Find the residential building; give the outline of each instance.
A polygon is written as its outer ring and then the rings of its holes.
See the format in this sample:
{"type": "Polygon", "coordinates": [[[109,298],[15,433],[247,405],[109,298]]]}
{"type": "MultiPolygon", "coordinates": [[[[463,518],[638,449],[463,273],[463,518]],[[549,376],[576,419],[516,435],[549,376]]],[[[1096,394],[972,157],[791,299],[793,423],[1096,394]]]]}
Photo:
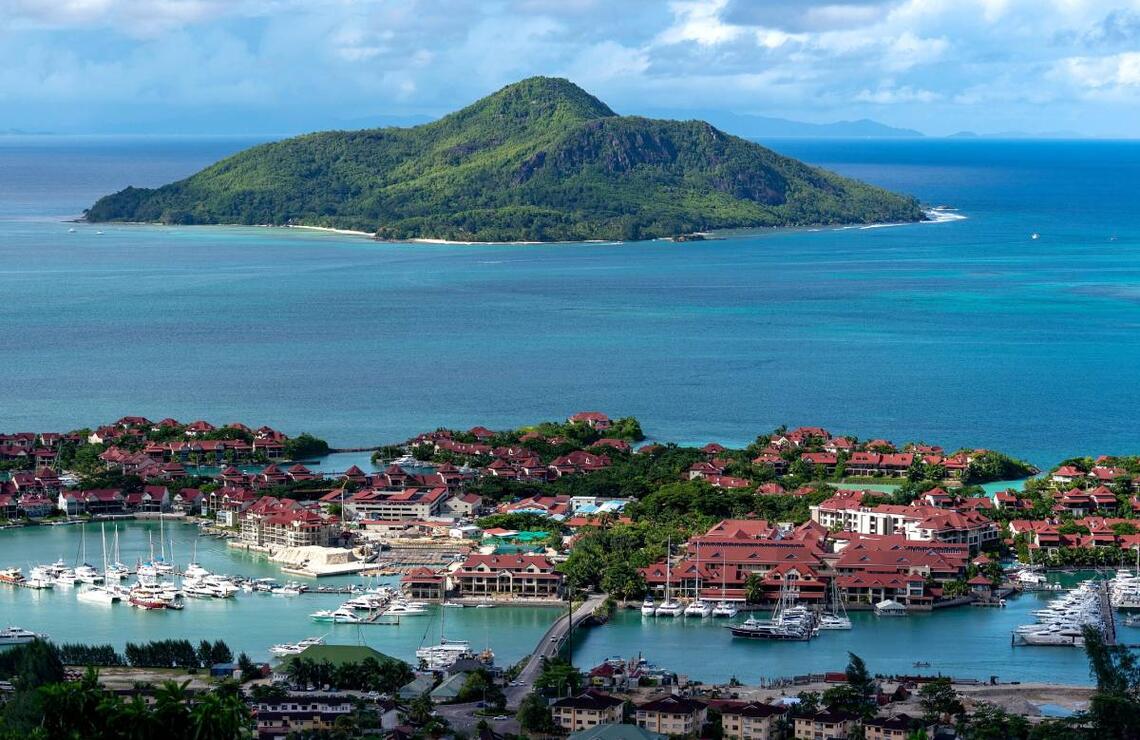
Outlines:
{"type": "Polygon", "coordinates": [[[555,571],[554,565],[545,555],[517,554],[471,554],[452,575],[453,582],[460,593],[465,596],[480,596],[504,594],[549,598],[559,597],[563,575],[555,571]]]}
{"type": "Polygon", "coordinates": [[[578,695],[558,700],[551,707],[552,716],[555,724],[565,730],[572,732],[610,723],[620,723],[623,718],[624,701],[599,691],[589,689],[578,695]]]}
{"type": "Polygon", "coordinates": [[[793,715],[793,737],[797,740],[845,740],[857,725],[859,721],[858,716],[841,712],[833,712],[824,710],[813,714],[799,714],[793,715]]]}
{"type": "Polygon", "coordinates": [[[699,736],[707,718],[707,704],[697,700],[675,695],[669,695],[638,706],[636,710],[636,724],[645,729],[671,736],[699,736]]]}
{"type": "Polygon", "coordinates": [[[721,714],[723,737],[732,740],[781,740],[782,735],[780,722],[789,711],[787,706],[753,702],[721,702],[717,707],[721,714]]]}

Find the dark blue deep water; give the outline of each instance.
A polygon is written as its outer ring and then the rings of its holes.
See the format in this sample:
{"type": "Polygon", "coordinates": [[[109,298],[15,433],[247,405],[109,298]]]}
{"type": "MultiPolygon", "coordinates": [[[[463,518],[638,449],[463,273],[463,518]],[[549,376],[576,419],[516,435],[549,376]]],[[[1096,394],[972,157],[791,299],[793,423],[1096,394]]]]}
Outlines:
{"type": "Polygon", "coordinates": [[[1140,146],[1130,142],[891,141],[769,141],[781,152],[920,197],[925,203],[957,207],[966,220],[885,228],[751,233],[709,242],[507,246],[398,245],[283,229],[75,225],[63,222],[106,191],[173,180],[254,142],[222,139],[2,138],[0,152],[0,430],[69,428],[133,414],[271,423],[291,432],[312,431],[341,446],[389,441],[438,425],[515,425],[592,408],[638,416],[651,436],[681,441],[742,443],[779,424],[820,424],[851,434],[1001,448],[1045,465],[1072,454],[1140,451],[1140,146]]]}

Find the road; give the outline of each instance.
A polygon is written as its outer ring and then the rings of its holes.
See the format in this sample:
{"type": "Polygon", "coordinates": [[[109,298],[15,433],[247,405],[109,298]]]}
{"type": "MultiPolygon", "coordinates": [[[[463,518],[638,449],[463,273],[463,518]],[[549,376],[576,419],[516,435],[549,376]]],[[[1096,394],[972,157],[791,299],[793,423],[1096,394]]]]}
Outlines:
{"type": "MultiPolygon", "coordinates": [[[[513,715],[522,699],[533,690],[534,684],[541,670],[542,660],[554,657],[563,647],[571,626],[566,614],[562,614],[541,638],[513,684],[504,688],[508,708],[505,713],[513,716],[506,720],[495,720],[488,718],[489,724],[499,733],[518,733],[519,729],[513,715]]],[[[477,703],[439,705],[435,712],[447,719],[453,729],[471,734],[481,718],[473,713],[479,708],[477,703]]],[[[573,626],[577,626],[604,601],[604,595],[591,595],[573,611],[573,626]]]]}

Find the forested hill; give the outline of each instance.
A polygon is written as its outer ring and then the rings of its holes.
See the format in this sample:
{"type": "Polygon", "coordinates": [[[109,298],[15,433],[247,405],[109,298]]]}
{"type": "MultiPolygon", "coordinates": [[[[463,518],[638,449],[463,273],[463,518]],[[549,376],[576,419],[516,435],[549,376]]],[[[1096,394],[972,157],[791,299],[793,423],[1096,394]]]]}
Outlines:
{"type": "Polygon", "coordinates": [[[253,147],[219,162],[186,179],[155,189],[129,188],[99,200],[85,214],[89,221],[161,222],[171,224],[300,224],[367,231],[389,239],[428,238],[480,241],[525,241],[652,238],[722,228],[921,220],[922,214],[916,200],[812,167],[698,121],[667,121],[617,115],[599,100],[565,79],[534,77],[509,86],[435,122],[414,127],[316,133],[253,147]]]}

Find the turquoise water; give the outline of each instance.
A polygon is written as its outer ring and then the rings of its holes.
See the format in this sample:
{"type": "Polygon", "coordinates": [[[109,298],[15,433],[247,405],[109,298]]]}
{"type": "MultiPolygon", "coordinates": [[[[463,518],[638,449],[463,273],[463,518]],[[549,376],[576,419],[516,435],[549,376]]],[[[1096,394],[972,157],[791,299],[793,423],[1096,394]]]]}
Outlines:
{"type": "MultiPolygon", "coordinates": [[[[657,664],[705,681],[724,681],[733,676],[746,681],[841,669],[849,649],[864,657],[873,670],[886,673],[909,672],[917,659],[932,662],[929,671],[982,680],[996,674],[1003,680],[1061,680],[1072,683],[1089,682],[1083,651],[1063,648],[1011,648],[1009,634],[1016,625],[1032,621],[1031,612],[1049,599],[1049,594],[1027,594],[1010,600],[1008,609],[958,608],[885,620],[863,612],[851,614],[856,627],[850,632],[829,632],[808,643],[772,643],[733,639],[720,620],[644,618],[636,610],[621,610],[607,626],[576,632],[574,660],[589,667],[617,654],[627,658],[640,653],[657,664]]],[[[241,593],[231,600],[188,599],[182,612],[144,612],[125,605],[101,606],[77,601],[75,588],[38,591],[0,586],[0,624],[13,624],[47,633],[57,642],[109,643],[121,649],[126,642],[171,638],[224,640],[234,649],[265,660],[271,645],[322,633],[335,644],[362,643],[413,662],[416,648],[439,640],[440,612],[446,612],[446,636],[492,647],[500,664],[511,665],[529,652],[562,610],[554,608],[445,609],[431,606],[429,616],[405,618],[398,626],[315,625],[307,615],[317,610],[334,608],[348,597],[332,594],[309,594],[293,597],[241,593]]],[[[83,527],[87,533],[88,561],[101,560],[100,528],[96,525],[12,529],[0,532],[0,567],[24,567],[61,558],[70,563],[78,557],[83,527]]],[[[195,527],[173,523],[165,528],[167,542],[174,542],[173,561],[184,564],[194,557],[207,569],[220,573],[287,580],[307,580],[284,575],[262,555],[238,551],[213,538],[199,537],[195,527]]],[[[154,523],[120,523],[120,558],[129,564],[149,557],[151,539],[159,548],[160,528],[154,523]]],[[[1121,642],[1140,643],[1140,629],[1119,626],[1121,642]]],[[[358,577],[320,579],[321,584],[363,582],[358,577]]],[[[1063,582],[1073,584],[1078,576],[1066,575],[1063,582]]]]}
{"type": "MultiPolygon", "coordinates": [[[[849,650],[863,657],[872,672],[886,674],[937,674],[986,680],[995,675],[1002,681],[1057,681],[1074,684],[1091,683],[1083,650],[1057,647],[1011,647],[1009,634],[1017,626],[1035,621],[1031,614],[1056,594],[1028,593],[1008,600],[1007,608],[960,607],[900,618],[880,618],[869,612],[852,612],[853,630],[823,632],[810,642],[774,642],[733,638],[724,620],[708,619],[643,617],[638,610],[622,610],[604,627],[578,631],[574,646],[575,663],[590,667],[610,657],[642,655],[658,665],[706,682],[725,682],[733,676],[750,685],[760,680],[831,671],[843,671],[849,650]],[[916,660],[932,663],[929,668],[914,668],[916,660]]],[[[1117,630],[1121,642],[1140,643],[1140,628],[1128,628],[1121,623],[1117,630]]],[[[741,613],[735,620],[742,621],[748,615],[741,613]]]]}
{"type": "MultiPolygon", "coordinates": [[[[348,596],[331,594],[306,594],[294,597],[239,593],[235,598],[223,600],[188,599],[184,610],[146,612],[122,604],[106,606],[77,601],[75,589],[34,590],[0,586],[0,624],[15,624],[47,634],[57,642],[109,643],[121,649],[126,642],[172,638],[224,640],[236,651],[245,651],[255,659],[269,659],[268,647],[320,634],[333,644],[366,644],[380,651],[415,663],[415,650],[424,643],[438,643],[441,611],[446,611],[446,637],[470,640],[474,647],[492,646],[500,664],[509,665],[527,654],[560,611],[553,608],[444,609],[433,605],[428,616],[402,618],[400,625],[366,626],[312,623],[308,615],[320,609],[335,609],[348,596]]],[[[165,527],[168,541],[173,541],[175,562],[185,565],[196,552],[199,564],[211,571],[226,574],[304,581],[315,587],[318,581],[283,574],[262,555],[234,550],[218,539],[198,537],[196,527],[176,524],[165,527]]],[[[22,566],[26,574],[30,565],[62,559],[71,564],[76,560],[81,540],[79,525],[5,530],[0,533],[0,567],[22,566]]],[[[147,523],[120,523],[120,556],[129,565],[149,558],[151,537],[157,550],[160,540],[159,525],[147,523]]],[[[89,562],[101,561],[100,528],[96,525],[86,525],[89,562]]],[[[360,577],[321,578],[319,584],[364,583],[360,577]]],[[[398,579],[387,578],[377,582],[395,583],[398,579]]]]}
{"type": "Polygon", "coordinates": [[[890,228],[767,232],[708,242],[558,245],[530,247],[377,244],[363,239],[269,229],[79,226],[74,234],[57,219],[128,183],[147,185],[181,176],[249,141],[17,138],[0,141],[0,317],[4,330],[6,381],[0,404],[0,429],[64,428],[135,414],[250,421],[317,433],[342,446],[391,441],[440,424],[508,426],[592,407],[639,416],[651,436],[688,442],[742,442],[780,423],[819,423],[854,434],[1006,449],[1044,466],[1075,453],[1134,452],[1139,445],[1134,370],[1140,363],[1140,144],[1127,142],[771,142],[780,151],[962,210],[966,221],[890,228]]]}

